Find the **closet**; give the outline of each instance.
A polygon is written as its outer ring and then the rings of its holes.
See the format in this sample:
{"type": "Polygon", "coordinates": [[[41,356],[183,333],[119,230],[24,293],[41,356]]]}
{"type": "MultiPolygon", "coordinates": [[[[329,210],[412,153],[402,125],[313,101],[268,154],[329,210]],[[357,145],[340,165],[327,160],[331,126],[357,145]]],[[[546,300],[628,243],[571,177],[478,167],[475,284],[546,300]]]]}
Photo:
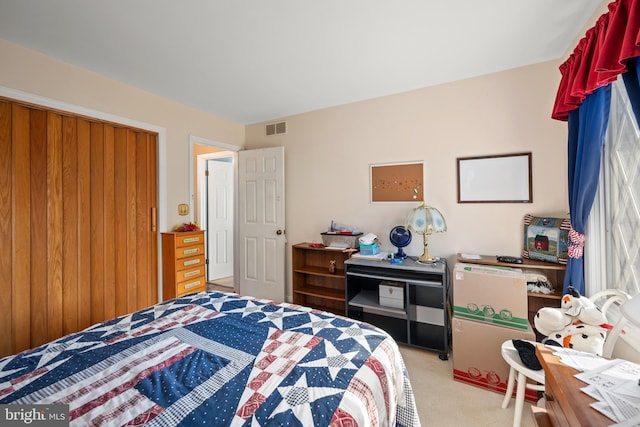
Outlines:
{"type": "Polygon", "coordinates": [[[50,109],[0,97],[0,328],[0,357],[34,347],[102,321],[146,307],[158,301],[157,284],[158,235],[157,230],[157,133],[50,109]]]}

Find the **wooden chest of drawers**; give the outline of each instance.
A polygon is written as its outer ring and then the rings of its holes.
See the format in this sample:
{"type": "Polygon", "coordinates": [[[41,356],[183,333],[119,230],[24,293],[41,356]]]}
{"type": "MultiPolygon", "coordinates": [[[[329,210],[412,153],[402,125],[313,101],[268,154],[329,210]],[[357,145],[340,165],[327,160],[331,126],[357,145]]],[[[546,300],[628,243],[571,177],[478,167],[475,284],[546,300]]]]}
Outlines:
{"type": "Polygon", "coordinates": [[[189,232],[168,232],[162,233],[163,292],[163,300],[167,300],[184,294],[206,290],[205,261],[204,230],[189,232]]]}

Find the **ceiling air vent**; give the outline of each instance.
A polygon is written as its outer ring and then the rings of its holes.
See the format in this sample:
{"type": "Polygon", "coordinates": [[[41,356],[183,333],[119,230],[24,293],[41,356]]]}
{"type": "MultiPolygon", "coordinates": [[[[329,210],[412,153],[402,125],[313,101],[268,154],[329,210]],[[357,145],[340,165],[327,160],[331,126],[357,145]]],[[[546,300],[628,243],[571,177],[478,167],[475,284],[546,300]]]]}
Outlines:
{"type": "Polygon", "coordinates": [[[271,136],[275,135],[284,134],[286,133],[286,122],[279,122],[277,123],[267,124],[265,128],[266,128],[266,136],[271,136]]]}

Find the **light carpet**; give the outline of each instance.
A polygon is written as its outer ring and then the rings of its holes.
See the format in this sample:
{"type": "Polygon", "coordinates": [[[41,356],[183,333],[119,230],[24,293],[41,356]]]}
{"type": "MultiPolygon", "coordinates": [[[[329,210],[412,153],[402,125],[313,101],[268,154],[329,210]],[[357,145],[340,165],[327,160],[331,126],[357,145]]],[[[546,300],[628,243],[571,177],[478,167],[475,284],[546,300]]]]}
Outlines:
{"type": "MultiPolygon", "coordinates": [[[[453,380],[452,359],[445,361],[440,360],[437,353],[402,345],[400,349],[409,374],[422,426],[452,427],[467,426],[489,427],[508,426],[513,425],[514,405],[513,398],[506,409],[501,408],[503,395],[467,384],[453,380]]],[[[531,416],[530,404],[525,402],[522,418],[521,427],[529,427],[535,425],[531,416]]]]}

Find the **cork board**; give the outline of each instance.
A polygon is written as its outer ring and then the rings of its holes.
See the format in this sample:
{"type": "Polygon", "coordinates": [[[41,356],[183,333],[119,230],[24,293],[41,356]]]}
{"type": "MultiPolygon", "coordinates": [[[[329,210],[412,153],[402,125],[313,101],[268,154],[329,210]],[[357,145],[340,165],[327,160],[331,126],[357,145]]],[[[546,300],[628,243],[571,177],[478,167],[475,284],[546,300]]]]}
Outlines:
{"type": "Polygon", "coordinates": [[[415,202],[424,200],[424,175],[423,162],[408,162],[406,163],[374,164],[370,166],[371,198],[371,202],[415,202]]]}

